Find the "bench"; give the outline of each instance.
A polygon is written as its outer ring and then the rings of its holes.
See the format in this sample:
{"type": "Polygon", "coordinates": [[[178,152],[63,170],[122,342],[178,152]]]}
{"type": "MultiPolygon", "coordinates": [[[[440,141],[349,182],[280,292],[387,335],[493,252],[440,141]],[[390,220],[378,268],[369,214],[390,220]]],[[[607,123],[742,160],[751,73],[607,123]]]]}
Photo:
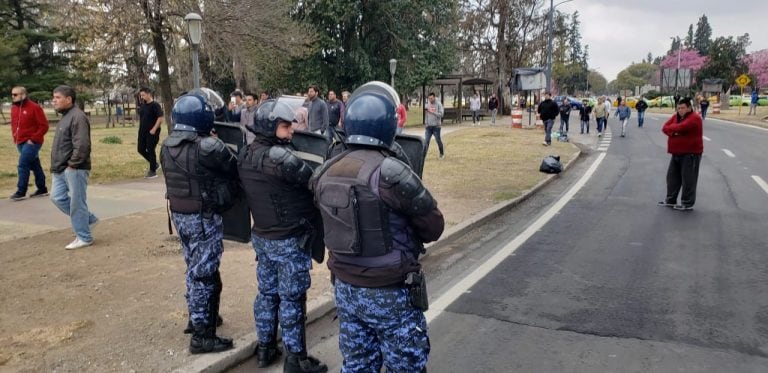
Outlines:
{"type": "MultiPolygon", "coordinates": [[[[471,120],[473,115],[471,111],[465,111],[467,112],[462,112],[462,121],[466,119],[471,120]]],[[[481,110],[478,115],[479,116],[479,120],[483,120],[483,117],[487,114],[483,111],[481,110]]]]}

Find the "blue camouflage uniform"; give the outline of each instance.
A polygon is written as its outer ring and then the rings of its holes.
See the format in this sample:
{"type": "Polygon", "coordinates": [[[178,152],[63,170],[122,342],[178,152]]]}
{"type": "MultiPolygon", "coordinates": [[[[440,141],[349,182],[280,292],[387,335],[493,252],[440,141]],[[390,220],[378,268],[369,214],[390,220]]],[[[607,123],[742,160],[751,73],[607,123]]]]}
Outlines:
{"type": "Polygon", "coordinates": [[[279,315],[279,322],[282,329],[283,343],[290,352],[301,352],[305,347],[304,333],[306,293],[311,283],[309,272],[311,268],[311,259],[309,253],[299,247],[297,238],[291,238],[279,240],[270,240],[252,234],[252,243],[255,250],[258,262],[257,268],[258,294],[253,304],[254,315],[259,342],[264,345],[274,343],[279,315]]]}
{"type": "Polygon", "coordinates": [[[209,218],[205,218],[199,214],[188,214],[172,212],[172,217],[180,239],[187,268],[186,279],[189,315],[193,325],[205,325],[209,323],[211,312],[218,309],[218,305],[212,304],[219,296],[222,287],[219,269],[222,253],[223,228],[221,215],[214,214],[209,218]]]}

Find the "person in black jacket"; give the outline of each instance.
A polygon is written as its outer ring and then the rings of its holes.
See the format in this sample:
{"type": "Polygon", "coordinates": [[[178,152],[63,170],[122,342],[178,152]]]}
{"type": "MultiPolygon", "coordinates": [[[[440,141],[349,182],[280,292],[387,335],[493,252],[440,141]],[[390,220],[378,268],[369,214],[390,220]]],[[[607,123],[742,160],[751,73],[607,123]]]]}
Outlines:
{"type": "Polygon", "coordinates": [[[648,106],[643,97],[640,97],[638,102],[636,104],[635,109],[637,110],[638,116],[638,127],[643,127],[644,122],[645,110],[646,110],[648,106]]]}
{"type": "Polygon", "coordinates": [[[551,145],[551,133],[554,122],[554,119],[558,116],[559,112],[559,108],[557,104],[552,100],[550,92],[545,92],[545,100],[540,103],[537,111],[541,119],[544,123],[545,129],[545,140],[543,144],[545,146],[551,145]]]}
{"type": "Polygon", "coordinates": [[[492,119],[491,125],[495,125],[496,117],[496,116],[498,109],[499,102],[495,95],[493,93],[489,99],[488,105],[491,116],[491,121],[492,119]]]}

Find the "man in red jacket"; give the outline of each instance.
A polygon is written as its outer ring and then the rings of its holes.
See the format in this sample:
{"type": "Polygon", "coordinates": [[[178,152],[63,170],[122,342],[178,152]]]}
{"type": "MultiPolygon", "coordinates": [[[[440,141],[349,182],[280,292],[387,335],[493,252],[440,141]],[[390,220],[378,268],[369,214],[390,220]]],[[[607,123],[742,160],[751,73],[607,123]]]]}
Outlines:
{"type": "Polygon", "coordinates": [[[665,200],[658,203],[659,206],[672,207],[677,210],[686,211],[692,210],[696,197],[696,189],[700,163],[703,150],[703,131],[702,120],[698,113],[692,112],[691,98],[683,98],[678,103],[676,107],[677,112],[663,125],[662,132],[668,136],[668,152],[672,155],[667,173],[667,194],[665,200]],[[682,192],[680,204],[676,204],[681,188],[682,192]]]}
{"type": "Polygon", "coordinates": [[[27,98],[27,91],[23,86],[12,87],[11,129],[14,142],[20,155],[18,165],[18,176],[17,191],[9,198],[15,202],[26,198],[29,179],[30,170],[34,173],[37,190],[29,196],[32,197],[47,196],[48,192],[45,181],[45,175],[38,155],[49,127],[47,119],[41,107],[27,98]]]}

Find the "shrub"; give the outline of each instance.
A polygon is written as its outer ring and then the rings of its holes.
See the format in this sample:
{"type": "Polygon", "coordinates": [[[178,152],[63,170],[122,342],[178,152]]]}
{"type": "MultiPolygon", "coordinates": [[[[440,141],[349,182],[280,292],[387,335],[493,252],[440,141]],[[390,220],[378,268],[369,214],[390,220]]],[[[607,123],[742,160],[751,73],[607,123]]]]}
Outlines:
{"type": "Polygon", "coordinates": [[[102,139],[101,142],[107,144],[122,144],[122,141],[120,137],[116,136],[107,136],[102,139]]]}

